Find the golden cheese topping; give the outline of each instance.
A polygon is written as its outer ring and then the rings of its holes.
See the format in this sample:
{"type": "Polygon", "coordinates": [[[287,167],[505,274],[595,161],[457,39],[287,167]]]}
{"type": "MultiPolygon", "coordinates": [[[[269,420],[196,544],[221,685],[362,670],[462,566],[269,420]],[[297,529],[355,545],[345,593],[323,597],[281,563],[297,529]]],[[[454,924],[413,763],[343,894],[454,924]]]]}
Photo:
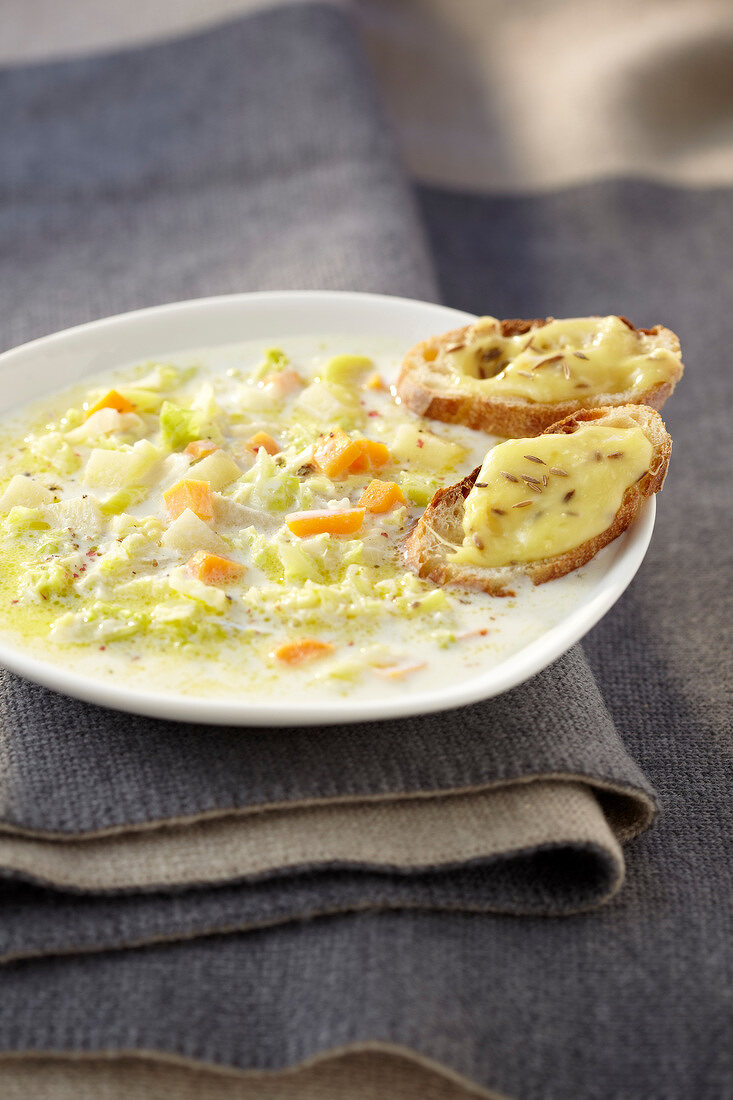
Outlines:
{"type": "Polygon", "coordinates": [[[584,426],[571,435],[550,434],[528,439],[509,440],[490,450],[465,504],[463,545],[448,557],[452,562],[493,567],[535,561],[572,550],[608,528],[620,506],[625,491],[649,470],[653,447],[640,427],[584,426]]]}
{"type": "Polygon", "coordinates": [[[503,337],[499,321],[491,317],[480,318],[469,330],[465,342],[445,351],[443,356],[456,384],[486,395],[517,397],[539,403],[579,400],[602,394],[629,393],[628,401],[673,377],[679,371],[680,355],[660,346],[658,337],[636,332],[617,316],[556,320],[522,335],[503,337]]]}

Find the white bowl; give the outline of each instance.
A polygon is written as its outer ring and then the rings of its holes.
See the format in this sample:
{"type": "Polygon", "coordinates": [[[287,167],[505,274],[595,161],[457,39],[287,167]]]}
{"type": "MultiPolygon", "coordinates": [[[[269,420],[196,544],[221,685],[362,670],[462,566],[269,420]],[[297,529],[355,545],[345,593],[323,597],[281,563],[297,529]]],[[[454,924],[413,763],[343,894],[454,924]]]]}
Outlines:
{"type": "MultiPolygon", "coordinates": [[[[28,343],[0,356],[0,377],[4,382],[0,412],[73,384],[86,376],[136,360],[146,360],[198,347],[229,344],[250,339],[282,343],[288,338],[336,333],[355,337],[378,334],[407,348],[430,335],[472,322],[472,315],[428,303],[376,295],[327,292],[284,292],[224,296],[156,307],[90,323],[28,343]]],[[[625,590],[641,564],[653,531],[656,504],[651,498],[634,524],[603,553],[602,566],[565,617],[517,652],[490,667],[465,672],[465,677],[431,684],[430,689],[385,697],[331,698],[326,695],[313,701],[182,696],[154,688],[144,689],[80,674],[35,656],[6,641],[0,641],[0,663],[20,675],[64,694],[115,709],[181,721],[244,725],[308,725],[390,718],[451,708],[491,697],[526,681],[566,651],[599,621],[625,590]]]]}

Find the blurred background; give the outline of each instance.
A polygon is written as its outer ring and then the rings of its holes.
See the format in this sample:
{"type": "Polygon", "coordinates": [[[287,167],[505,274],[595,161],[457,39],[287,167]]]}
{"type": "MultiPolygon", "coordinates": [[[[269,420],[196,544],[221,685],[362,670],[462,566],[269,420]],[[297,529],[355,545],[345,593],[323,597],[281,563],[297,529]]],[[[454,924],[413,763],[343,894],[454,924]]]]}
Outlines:
{"type": "MultiPolygon", "coordinates": [[[[419,181],[452,187],[498,191],[556,187],[605,175],[639,175],[704,186],[733,180],[733,6],[729,0],[360,0],[342,6],[354,9],[379,89],[398,136],[407,167],[419,181]]],[[[116,5],[99,0],[4,0],[0,7],[0,63],[68,57],[176,37],[261,8],[283,6],[266,0],[138,0],[116,5]]]]}

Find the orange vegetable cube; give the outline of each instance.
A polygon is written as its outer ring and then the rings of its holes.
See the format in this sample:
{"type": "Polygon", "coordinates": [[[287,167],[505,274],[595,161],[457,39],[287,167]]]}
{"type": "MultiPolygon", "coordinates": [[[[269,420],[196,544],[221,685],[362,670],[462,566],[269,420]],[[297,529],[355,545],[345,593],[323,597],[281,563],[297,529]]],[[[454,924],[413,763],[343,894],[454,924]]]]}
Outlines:
{"type": "Polygon", "coordinates": [[[104,408],[112,408],[121,413],[131,412],[134,411],[136,406],[115,390],[111,390],[87,411],[87,419],[94,413],[104,408]]]}
{"type": "Polygon", "coordinates": [[[338,428],[320,437],[314,448],[313,458],[318,467],[329,477],[336,477],[347,472],[351,467],[353,463],[362,453],[362,441],[352,439],[343,429],[338,428]]]}
{"type": "Polygon", "coordinates": [[[205,457],[213,453],[219,449],[218,445],[209,439],[201,439],[190,442],[185,448],[184,452],[196,461],[205,457]]]}
{"type": "Polygon", "coordinates": [[[274,651],[271,656],[289,665],[296,665],[325,656],[336,648],[330,643],[323,642],[317,639],[306,637],[283,644],[274,651]]]}
{"type": "Polygon", "coordinates": [[[163,495],[167,511],[170,519],[175,520],[188,508],[202,521],[207,522],[213,519],[213,501],[209,482],[191,479],[184,479],[167,490],[163,495]]]}
{"type": "Polygon", "coordinates": [[[390,453],[385,444],[367,439],[362,439],[358,441],[363,449],[361,453],[351,466],[351,472],[356,473],[366,472],[379,468],[390,460],[390,453]]]}
{"type": "Polygon", "coordinates": [[[367,378],[362,388],[364,389],[379,390],[384,390],[386,387],[379,373],[375,372],[367,378]]]}
{"type": "Polygon", "coordinates": [[[233,560],[202,550],[195,552],[186,564],[186,570],[190,575],[206,584],[215,585],[222,585],[236,580],[243,574],[245,566],[233,560]]]}
{"type": "Polygon", "coordinates": [[[257,433],[248,440],[246,445],[248,449],[256,453],[259,449],[263,449],[270,455],[274,455],[280,453],[281,449],[280,445],[267,433],[261,431],[257,433]]]}
{"type": "Polygon", "coordinates": [[[362,506],[341,511],[316,510],[307,512],[293,513],[287,518],[286,523],[291,532],[300,538],[323,533],[334,534],[350,534],[359,530],[362,526],[365,510],[362,506]]]}
{"type": "Polygon", "coordinates": [[[365,439],[365,451],[371,468],[378,468],[389,462],[391,457],[389,450],[385,444],[374,440],[365,439]]]}
{"type": "Polygon", "coordinates": [[[398,504],[405,504],[405,498],[399,485],[390,481],[372,480],[362,493],[358,504],[373,513],[385,513],[398,504]]]}

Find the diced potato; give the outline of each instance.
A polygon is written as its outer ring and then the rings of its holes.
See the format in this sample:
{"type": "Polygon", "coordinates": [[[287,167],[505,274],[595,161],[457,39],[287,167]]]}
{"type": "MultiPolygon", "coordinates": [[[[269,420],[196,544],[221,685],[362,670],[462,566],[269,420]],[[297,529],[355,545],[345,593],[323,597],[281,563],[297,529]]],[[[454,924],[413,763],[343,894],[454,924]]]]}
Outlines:
{"type": "Polygon", "coordinates": [[[237,406],[243,411],[252,413],[257,412],[266,414],[275,412],[278,406],[278,399],[262,387],[257,385],[245,384],[240,387],[237,397],[237,406]]]}
{"type": "Polygon", "coordinates": [[[225,527],[235,527],[239,529],[254,527],[258,530],[267,532],[274,531],[280,524],[279,518],[267,511],[248,507],[239,503],[231,498],[214,491],[212,497],[215,525],[225,527]]]}
{"type": "Polygon", "coordinates": [[[322,423],[337,423],[345,418],[352,418],[359,415],[360,411],[348,389],[342,386],[321,382],[313,382],[303,390],[296,400],[296,407],[302,410],[322,423]]]}
{"type": "Polygon", "coordinates": [[[218,450],[203,458],[192,466],[190,472],[192,478],[209,482],[211,489],[217,491],[241,476],[242,470],[227,453],[222,450],[218,450]]]}
{"type": "Polygon", "coordinates": [[[146,481],[161,456],[159,450],[147,440],[140,440],[128,451],[93,448],[89,457],[84,475],[85,485],[112,490],[134,486],[146,481]]]}
{"type": "Polygon", "coordinates": [[[177,519],[172,522],[162,536],[161,542],[167,548],[188,554],[200,549],[207,550],[216,553],[225,553],[228,547],[219,536],[214,533],[210,527],[196,516],[190,509],[185,509],[177,519]]]}
{"type": "Polygon", "coordinates": [[[78,427],[66,433],[66,439],[72,443],[78,443],[93,439],[113,432],[137,434],[143,427],[143,421],[135,412],[121,412],[111,406],[105,406],[89,414],[86,420],[78,427]]]}
{"type": "Polygon", "coordinates": [[[397,430],[391,445],[392,456],[399,462],[414,462],[426,468],[434,470],[445,470],[457,464],[465,455],[465,450],[460,446],[443,439],[412,424],[401,424],[397,430]]]}
{"type": "Polygon", "coordinates": [[[172,452],[165,457],[156,472],[156,488],[163,492],[187,476],[191,467],[191,461],[189,456],[183,452],[172,452]]]}
{"type": "Polygon", "coordinates": [[[33,508],[51,503],[54,495],[44,486],[32,478],[21,475],[15,475],[11,480],[0,498],[0,512],[8,512],[12,507],[19,506],[33,508]]]}

